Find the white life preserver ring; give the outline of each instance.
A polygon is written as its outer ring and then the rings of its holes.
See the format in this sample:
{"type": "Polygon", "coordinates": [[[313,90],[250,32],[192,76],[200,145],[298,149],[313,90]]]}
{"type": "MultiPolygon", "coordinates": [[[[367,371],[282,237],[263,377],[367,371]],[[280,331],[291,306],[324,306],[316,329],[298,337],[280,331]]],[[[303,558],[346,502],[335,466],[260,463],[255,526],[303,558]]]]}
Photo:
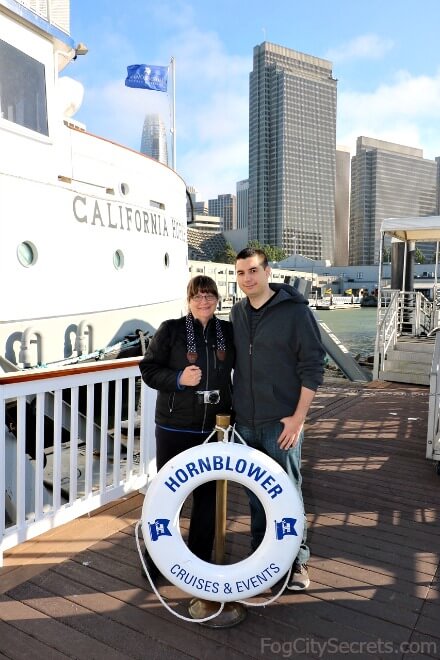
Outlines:
{"type": "Polygon", "coordinates": [[[303,507],[299,495],[283,468],[271,458],[259,451],[244,445],[232,443],[217,442],[200,445],[182,452],[168,462],[159,472],[150,484],[144,500],[142,514],[142,528],[144,540],[149,554],[164,576],[172,583],[193,596],[218,602],[234,601],[254,596],[272,586],[286,574],[297,554],[301,543],[304,523],[303,507]],[[255,493],[264,507],[267,523],[265,535],[261,544],[251,556],[234,564],[220,565],[204,562],[191,552],[182,538],[179,521],[181,508],[188,495],[198,486],[210,480],[230,480],[238,482],[255,493]]]}

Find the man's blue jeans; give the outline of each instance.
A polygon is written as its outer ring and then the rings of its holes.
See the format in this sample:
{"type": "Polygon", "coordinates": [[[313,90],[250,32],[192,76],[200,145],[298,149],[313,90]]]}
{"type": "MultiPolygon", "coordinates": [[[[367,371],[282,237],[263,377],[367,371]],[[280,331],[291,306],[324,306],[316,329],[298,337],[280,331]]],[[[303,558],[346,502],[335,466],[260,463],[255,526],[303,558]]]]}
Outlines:
{"type": "MultiPolygon", "coordinates": [[[[280,449],[277,440],[285,426],[280,422],[274,422],[256,429],[236,424],[235,429],[245,442],[250,446],[268,455],[284,468],[298,493],[301,501],[303,503],[301,487],[302,478],[301,473],[301,449],[303,438],[303,432],[296,447],[288,450],[280,449]]],[[[266,529],[266,519],[264,509],[256,495],[250,490],[246,489],[249,498],[251,517],[251,544],[253,551],[257,548],[263,539],[266,529]]],[[[310,556],[310,551],[306,543],[307,529],[307,522],[304,514],[304,528],[303,537],[297,559],[300,564],[307,563],[310,556]]]]}

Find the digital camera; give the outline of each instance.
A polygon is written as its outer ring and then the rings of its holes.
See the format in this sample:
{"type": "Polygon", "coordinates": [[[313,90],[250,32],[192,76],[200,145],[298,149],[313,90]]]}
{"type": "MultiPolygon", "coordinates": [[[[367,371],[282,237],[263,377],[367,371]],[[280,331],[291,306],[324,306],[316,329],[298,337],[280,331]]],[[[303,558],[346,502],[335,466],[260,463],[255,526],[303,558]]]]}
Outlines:
{"type": "Polygon", "coordinates": [[[220,402],[220,390],[210,390],[208,391],[197,391],[199,403],[204,404],[210,404],[215,405],[220,402]]]}

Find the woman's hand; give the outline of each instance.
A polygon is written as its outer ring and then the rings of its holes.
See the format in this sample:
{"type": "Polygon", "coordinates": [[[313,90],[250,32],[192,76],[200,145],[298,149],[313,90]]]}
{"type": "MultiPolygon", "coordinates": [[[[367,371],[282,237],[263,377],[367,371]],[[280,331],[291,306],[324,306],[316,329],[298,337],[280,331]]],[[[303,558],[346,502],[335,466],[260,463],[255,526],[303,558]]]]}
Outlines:
{"type": "Polygon", "coordinates": [[[202,377],[202,371],[198,366],[192,365],[186,367],[182,372],[179,379],[179,385],[185,386],[189,386],[193,387],[198,386],[200,382],[202,377]]]}

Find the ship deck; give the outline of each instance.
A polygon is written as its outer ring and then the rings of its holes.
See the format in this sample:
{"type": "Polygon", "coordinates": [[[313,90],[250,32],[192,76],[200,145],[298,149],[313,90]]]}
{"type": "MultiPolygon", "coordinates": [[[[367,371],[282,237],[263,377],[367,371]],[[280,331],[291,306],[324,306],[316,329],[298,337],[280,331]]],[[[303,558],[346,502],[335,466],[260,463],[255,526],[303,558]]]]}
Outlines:
{"type": "MultiPolygon", "coordinates": [[[[440,658],[440,479],[431,463],[425,459],[429,388],[383,383],[357,384],[342,380],[327,382],[316,397],[308,421],[303,452],[303,487],[312,555],[309,566],[311,585],[306,593],[286,592],[268,607],[248,608],[246,620],[231,628],[215,629],[180,620],[164,609],[141,574],[133,531],[141,513],[142,496],[136,493],[103,508],[90,517],[84,517],[27,542],[5,554],[5,565],[0,571],[0,659],[101,658],[108,660],[130,658],[216,658],[229,660],[251,658],[440,658]]],[[[240,486],[229,487],[227,561],[237,560],[248,552],[249,522],[246,498],[240,486]]],[[[163,579],[158,586],[167,603],[185,617],[190,598],[163,579]]]]}

